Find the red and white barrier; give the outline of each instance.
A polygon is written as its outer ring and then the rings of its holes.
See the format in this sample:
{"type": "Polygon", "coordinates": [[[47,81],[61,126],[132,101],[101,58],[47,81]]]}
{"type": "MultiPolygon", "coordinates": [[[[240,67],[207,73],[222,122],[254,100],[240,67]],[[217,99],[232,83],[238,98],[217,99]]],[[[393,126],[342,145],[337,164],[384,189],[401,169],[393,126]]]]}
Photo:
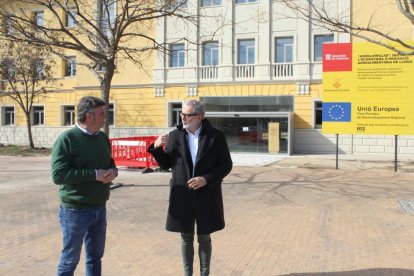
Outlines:
{"type": "Polygon", "coordinates": [[[148,170],[158,167],[158,164],[151,154],[147,152],[148,147],[157,139],[157,136],[137,136],[139,137],[134,137],[118,138],[110,139],[112,148],[112,156],[117,166],[125,166],[135,168],[144,168],[148,170]]]}

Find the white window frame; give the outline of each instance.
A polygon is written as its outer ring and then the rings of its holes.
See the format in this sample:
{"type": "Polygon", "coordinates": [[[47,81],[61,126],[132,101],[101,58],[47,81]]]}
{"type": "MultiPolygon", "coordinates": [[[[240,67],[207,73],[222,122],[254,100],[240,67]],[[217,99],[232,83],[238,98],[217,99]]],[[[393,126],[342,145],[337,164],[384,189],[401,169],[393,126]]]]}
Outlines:
{"type": "MultiPolygon", "coordinates": [[[[296,57],[295,52],[296,54],[295,47],[295,36],[293,35],[282,35],[278,36],[274,36],[273,43],[274,43],[273,48],[273,63],[294,63],[296,59],[296,57]],[[287,38],[291,38],[292,40],[292,45],[291,43],[292,51],[292,61],[286,62],[288,61],[278,62],[276,61],[277,57],[277,40],[280,39],[285,39],[287,38]]],[[[284,56],[284,60],[286,60],[286,54],[284,56]]],[[[285,46],[284,52],[286,53],[286,47],[285,46]]]]}
{"type": "Polygon", "coordinates": [[[4,25],[6,33],[6,35],[10,35],[14,33],[14,29],[13,26],[12,21],[9,16],[5,16],[4,19],[4,25]]]}
{"type": "Polygon", "coordinates": [[[77,25],[77,9],[75,8],[69,8],[66,12],[66,26],[67,28],[76,27],[77,25]]]}
{"type": "MultiPolygon", "coordinates": [[[[218,40],[214,40],[210,41],[204,41],[202,44],[202,48],[201,55],[202,53],[201,62],[202,66],[218,66],[220,63],[220,44],[218,40]],[[217,43],[217,48],[215,48],[217,52],[217,64],[205,64],[205,57],[206,45],[209,43],[217,43]]],[[[213,57],[213,55],[210,56],[213,57]]],[[[210,49],[212,49],[211,47],[210,49]]]]}
{"type": "Polygon", "coordinates": [[[312,52],[313,58],[313,62],[322,62],[323,56],[322,50],[322,46],[324,43],[321,44],[321,49],[320,60],[316,60],[317,56],[318,58],[320,57],[316,55],[316,38],[319,37],[325,37],[332,36],[332,41],[330,42],[324,42],[327,43],[334,43],[335,41],[335,34],[331,33],[319,33],[313,35],[313,41],[312,46],[313,50],[312,52]]]}
{"type": "Polygon", "coordinates": [[[186,47],[185,43],[171,43],[170,46],[170,51],[169,56],[170,60],[169,65],[170,68],[180,68],[185,67],[186,63],[186,55],[185,57],[186,51],[186,47]],[[177,54],[178,61],[177,64],[179,65],[173,66],[174,56],[175,49],[174,51],[174,46],[181,46],[182,44],[183,48],[177,51],[176,50],[177,54]],[[180,61],[180,57],[184,58],[183,59],[183,63],[181,66],[180,61]]]}
{"type": "Polygon", "coordinates": [[[183,101],[181,100],[176,100],[171,101],[168,101],[167,104],[167,112],[168,110],[167,117],[167,127],[175,127],[175,125],[173,125],[174,121],[174,118],[172,117],[176,116],[176,120],[178,117],[178,123],[180,123],[181,119],[180,115],[179,115],[182,110],[183,101]],[[173,106],[177,104],[179,104],[182,106],[179,108],[173,106]],[[178,113],[174,115],[174,112],[176,112],[178,113]]]}
{"type": "Polygon", "coordinates": [[[6,65],[7,65],[7,76],[4,76],[8,79],[10,79],[14,73],[14,67],[13,60],[9,58],[6,58],[2,61],[8,61],[6,65]]]}
{"type": "Polygon", "coordinates": [[[35,11],[34,14],[34,21],[35,25],[40,27],[44,27],[45,16],[45,12],[43,10],[41,11],[35,11]]]}
{"type": "Polygon", "coordinates": [[[64,126],[72,126],[76,123],[75,112],[75,106],[71,104],[67,104],[69,105],[62,105],[61,108],[61,112],[62,116],[61,125],[64,126]],[[70,112],[70,115],[71,113],[69,120],[71,121],[68,123],[73,123],[71,124],[66,124],[65,119],[66,121],[66,114],[68,113],[66,109],[69,107],[73,107],[73,111],[70,112]]]}
{"type": "Polygon", "coordinates": [[[236,0],[236,4],[249,4],[256,3],[259,1],[257,0],[236,0]]]}
{"type": "Polygon", "coordinates": [[[222,5],[222,1],[224,0],[200,0],[200,6],[203,7],[217,7],[222,5]],[[216,3],[218,1],[221,3],[216,3]]]}
{"type": "Polygon", "coordinates": [[[39,106],[37,105],[32,107],[32,125],[35,126],[44,126],[45,124],[45,110],[44,106],[39,106]],[[35,118],[38,117],[40,123],[36,124],[35,122],[35,118]],[[35,109],[39,107],[41,107],[43,108],[40,112],[35,110],[35,109]]]}
{"type": "Polygon", "coordinates": [[[187,9],[188,7],[188,2],[191,0],[166,0],[170,3],[167,4],[167,8],[168,10],[183,9],[187,9]]]}
{"type": "Polygon", "coordinates": [[[45,73],[45,60],[43,59],[38,59],[36,64],[36,68],[37,76],[39,79],[42,79],[45,73]]]}
{"type": "Polygon", "coordinates": [[[108,39],[112,39],[112,33],[111,29],[115,28],[114,27],[115,22],[117,14],[117,9],[116,0],[107,0],[108,2],[111,1],[108,6],[108,10],[104,3],[104,0],[98,0],[97,3],[97,19],[98,27],[101,31],[102,33],[106,35],[108,39]],[[107,10],[109,14],[109,20],[107,17],[107,10]]]}
{"type": "Polygon", "coordinates": [[[99,64],[97,66],[97,72],[105,72],[106,70],[106,69],[105,65],[99,64]]]}
{"type": "Polygon", "coordinates": [[[1,112],[2,118],[1,125],[6,126],[15,126],[16,114],[16,110],[15,106],[2,106],[1,108],[1,112]],[[7,119],[10,113],[11,115],[11,116],[9,121],[11,122],[6,124],[7,119]],[[11,111],[7,111],[5,110],[9,108],[10,108],[14,109],[11,111]]]}
{"type": "Polygon", "coordinates": [[[76,76],[77,69],[76,64],[76,56],[67,56],[65,60],[65,77],[72,77],[76,76]]]}
{"type": "Polygon", "coordinates": [[[236,60],[238,65],[252,65],[256,64],[257,58],[257,50],[256,52],[257,46],[257,38],[255,37],[249,37],[247,38],[237,38],[236,42],[237,48],[236,55],[236,60]],[[246,53],[247,55],[247,63],[240,63],[240,42],[243,41],[250,41],[253,40],[254,42],[253,46],[254,52],[254,58],[253,63],[249,63],[248,58],[248,49],[252,48],[252,46],[248,46],[247,49],[246,53]]]}

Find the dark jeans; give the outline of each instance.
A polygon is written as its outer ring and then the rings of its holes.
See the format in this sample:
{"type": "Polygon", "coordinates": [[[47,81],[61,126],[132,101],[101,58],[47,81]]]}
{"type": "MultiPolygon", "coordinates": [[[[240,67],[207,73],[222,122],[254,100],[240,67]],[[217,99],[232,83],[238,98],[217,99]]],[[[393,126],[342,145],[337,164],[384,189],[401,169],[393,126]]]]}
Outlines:
{"type": "MultiPolygon", "coordinates": [[[[198,235],[198,240],[199,246],[198,251],[200,263],[200,275],[205,276],[209,275],[210,271],[210,263],[211,259],[212,251],[211,239],[209,234],[205,235],[198,235]]],[[[184,276],[193,276],[193,270],[194,248],[193,244],[194,238],[194,233],[181,233],[182,241],[181,249],[183,258],[184,276]]]]}
{"type": "Polygon", "coordinates": [[[107,223],[106,218],[106,207],[78,209],[70,209],[61,206],[59,212],[59,220],[61,225],[63,238],[63,246],[60,263],[59,264],[57,274],[59,276],[73,275],[79,261],[83,242],[85,242],[86,264],[86,276],[97,276],[101,275],[101,259],[103,256],[105,247],[106,231],[106,227],[107,223]]]}

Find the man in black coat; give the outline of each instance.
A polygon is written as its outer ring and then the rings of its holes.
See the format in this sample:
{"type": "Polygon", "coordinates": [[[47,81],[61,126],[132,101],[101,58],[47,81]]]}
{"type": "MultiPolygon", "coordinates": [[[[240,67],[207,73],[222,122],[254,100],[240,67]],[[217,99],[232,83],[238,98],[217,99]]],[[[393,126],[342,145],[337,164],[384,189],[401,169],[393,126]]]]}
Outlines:
{"type": "Polygon", "coordinates": [[[166,225],[166,230],[174,232],[181,232],[182,244],[181,248],[183,257],[184,275],[193,275],[193,267],[194,249],[193,245],[195,225],[197,225],[197,234],[199,246],[200,270],[202,276],[209,275],[211,254],[212,250],[210,234],[225,227],[221,185],[223,178],[232,170],[232,161],[224,134],[212,126],[208,120],[204,118],[205,113],[204,106],[200,101],[191,100],[183,104],[181,116],[183,122],[168,134],[160,135],[148,150],[155,158],[162,169],[172,169],[172,178],[170,182],[170,191],[169,206],[166,225]]]}

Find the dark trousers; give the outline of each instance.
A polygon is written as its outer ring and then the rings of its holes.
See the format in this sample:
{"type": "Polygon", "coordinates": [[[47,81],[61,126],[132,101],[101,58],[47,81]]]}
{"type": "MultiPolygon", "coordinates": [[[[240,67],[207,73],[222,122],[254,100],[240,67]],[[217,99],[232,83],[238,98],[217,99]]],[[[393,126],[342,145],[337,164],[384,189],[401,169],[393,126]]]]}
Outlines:
{"type": "MultiPolygon", "coordinates": [[[[182,242],[181,247],[182,254],[183,260],[184,272],[184,276],[193,276],[194,245],[193,247],[194,237],[194,233],[181,233],[182,242]]],[[[211,239],[209,234],[205,235],[197,235],[198,239],[199,246],[198,251],[200,263],[200,275],[205,276],[209,275],[210,271],[210,263],[211,259],[212,251],[211,239]]]]}

